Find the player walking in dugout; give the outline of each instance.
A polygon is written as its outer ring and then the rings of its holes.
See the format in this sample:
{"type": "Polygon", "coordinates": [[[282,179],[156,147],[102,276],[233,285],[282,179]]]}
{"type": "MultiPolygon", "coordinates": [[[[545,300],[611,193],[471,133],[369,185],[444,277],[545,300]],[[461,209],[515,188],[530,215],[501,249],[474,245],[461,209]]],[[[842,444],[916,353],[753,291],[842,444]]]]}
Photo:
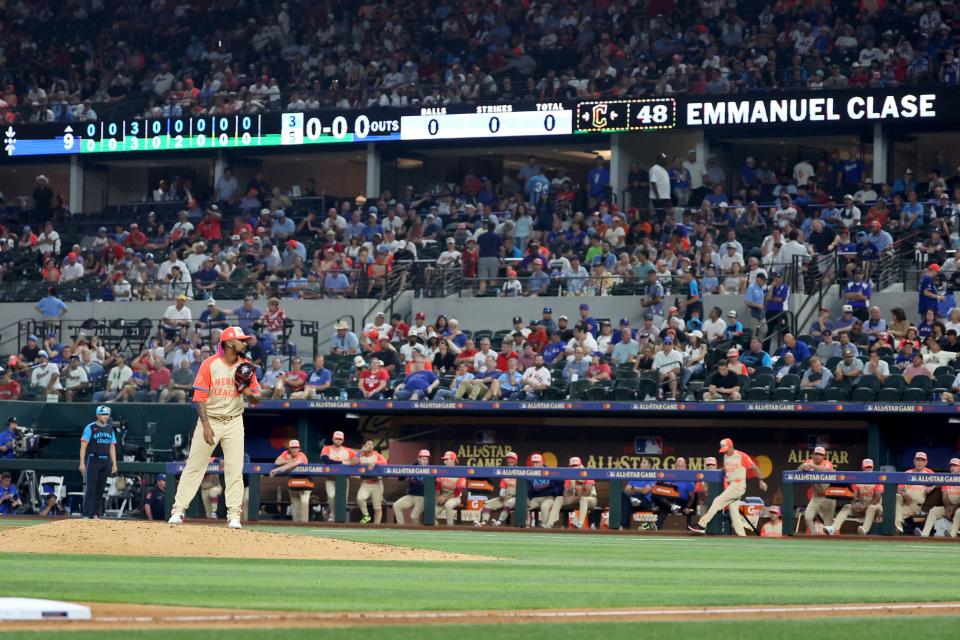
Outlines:
{"type": "MultiPolygon", "coordinates": [[[[381,524],[383,513],[382,508],[384,488],[382,477],[362,477],[356,496],[356,500],[362,514],[361,523],[366,524],[371,522],[369,511],[368,501],[372,504],[374,524],[381,524]]],[[[369,439],[364,442],[357,458],[361,464],[373,467],[387,464],[386,460],[381,453],[374,448],[374,441],[369,439]]]]}
{"type": "MultiPolygon", "coordinates": [[[[806,523],[808,535],[816,535],[815,521],[817,516],[821,518],[825,532],[832,536],[835,531],[833,526],[836,512],[836,500],[826,496],[826,492],[829,487],[829,483],[818,483],[811,486],[807,505],[804,512],[804,518],[806,523]]],[[[833,464],[827,459],[825,447],[817,445],[811,457],[799,465],[798,470],[809,472],[831,472],[835,470],[833,464]]]]}
{"type": "Polygon", "coordinates": [[[195,380],[193,400],[198,416],[187,461],[180,478],[169,524],[179,524],[183,522],[185,512],[198,490],[206,471],[210,457],[218,444],[222,447],[225,484],[225,498],[229,528],[240,529],[243,499],[244,428],[243,421],[244,399],[255,405],[261,400],[260,387],[253,364],[241,357],[246,350],[246,343],[249,338],[238,325],[222,330],[217,353],[202,361],[195,380]]]}
{"type": "Polygon", "coordinates": [[[83,510],[83,518],[99,518],[102,514],[104,506],[104,493],[108,474],[117,474],[116,452],[116,435],[110,420],[112,412],[108,405],[101,405],[96,408],[96,419],[85,427],[81,437],[79,470],[83,476],[85,484],[83,510]]]}
{"type": "MultiPolygon", "coordinates": [[[[746,480],[750,477],[759,477],[759,469],[751,457],[745,453],[735,449],[731,438],[721,439],[719,452],[724,454],[725,488],[723,492],[715,498],[708,510],[700,519],[697,524],[687,527],[690,531],[700,534],[706,534],[705,527],[717,513],[728,507],[732,527],[737,536],[745,536],[743,521],[739,509],[739,501],[746,491],[746,480]]],[[[759,485],[762,491],[767,491],[767,485],[761,478],[759,485]]]]}

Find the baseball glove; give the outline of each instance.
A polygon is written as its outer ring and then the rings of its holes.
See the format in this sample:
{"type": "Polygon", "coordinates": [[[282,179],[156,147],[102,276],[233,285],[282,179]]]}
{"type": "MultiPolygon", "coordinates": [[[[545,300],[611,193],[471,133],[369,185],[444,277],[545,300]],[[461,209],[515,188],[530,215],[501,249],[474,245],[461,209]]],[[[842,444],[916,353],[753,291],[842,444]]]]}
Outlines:
{"type": "Polygon", "coordinates": [[[235,387],[238,392],[242,392],[251,385],[255,372],[255,367],[251,364],[247,362],[241,362],[235,371],[235,387]]]}

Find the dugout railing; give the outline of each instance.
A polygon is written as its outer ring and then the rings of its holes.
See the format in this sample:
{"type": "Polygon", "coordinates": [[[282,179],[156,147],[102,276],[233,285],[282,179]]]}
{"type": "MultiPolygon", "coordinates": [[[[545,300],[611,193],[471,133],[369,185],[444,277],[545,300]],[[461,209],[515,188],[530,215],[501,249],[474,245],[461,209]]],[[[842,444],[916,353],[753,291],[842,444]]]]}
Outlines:
{"type": "Polygon", "coordinates": [[[782,518],[783,522],[782,528],[784,535],[792,535],[795,529],[795,506],[794,485],[829,484],[847,486],[853,484],[880,484],[885,486],[881,503],[883,512],[882,520],[874,525],[881,535],[890,536],[895,534],[896,502],[897,491],[894,489],[900,485],[915,485],[960,486],[960,474],[941,473],[834,471],[828,472],[789,470],[782,473],[783,493],[782,518]]]}

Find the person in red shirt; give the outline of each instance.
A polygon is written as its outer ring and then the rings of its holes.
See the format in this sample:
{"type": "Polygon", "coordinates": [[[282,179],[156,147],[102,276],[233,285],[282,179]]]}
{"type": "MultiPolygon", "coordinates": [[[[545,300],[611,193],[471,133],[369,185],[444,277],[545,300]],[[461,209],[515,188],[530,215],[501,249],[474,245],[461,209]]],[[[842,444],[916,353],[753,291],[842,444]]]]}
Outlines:
{"type": "Polygon", "coordinates": [[[161,366],[155,369],[148,374],[149,397],[151,402],[156,402],[162,390],[166,388],[170,382],[171,376],[170,370],[166,367],[161,366]]]}
{"type": "Polygon", "coordinates": [[[2,375],[0,375],[0,400],[18,400],[21,392],[21,387],[19,383],[12,378],[12,371],[9,369],[2,369],[2,375]]]}
{"type": "Polygon", "coordinates": [[[408,324],[403,321],[402,316],[398,313],[394,313],[390,319],[391,328],[389,334],[392,341],[397,342],[405,340],[410,328],[408,324]]]}
{"type": "Polygon", "coordinates": [[[129,226],[129,232],[124,242],[125,247],[130,247],[136,250],[141,250],[148,243],[148,239],[137,223],[131,223],[129,226]]]}
{"type": "Polygon", "coordinates": [[[592,360],[587,372],[587,379],[595,383],[612,379],[612,370],[609,364],[604,361],[599,354],[592,354],[592,360]]]}
{"type": "MultiPolygon", "coordinates": [[[[468,339],[464,345],[464,347],[459,350],[455,359],[457,365],[461,362],[465,362],[470,372],[474,372],[474,357],[478,352],[472,339],[468,339]]],[[[448,346],[455,348],[453,341],[448,338],[448,346]]]]}
{"type": "Polygon", "coordinates": [[[536,321],[530,322],[531,330],[525,339],[532,345],[536,353],[541,353],[549,341],[549,337],[543,325],[536,321]]]}
{"type": "Polygon", "coordinates": [[[390,378],[386,370],[383,369],[379,360],[375,358],[371,358],[368,368],[363,370],[360,375],[360,388],[365,399],[381,399],[383,390],[385,389],[390,378]]]}
{"type": "Polygon", "coordinates": [[[501,349],[497,357],[497,369],[501,371],[507,371],[507,364],[510,359],[516,359],[519,357],[516,351],[513,350],[513,346],[510,340],[504,338],[501,343],[501,349]]]}
{"type": "Polygon", "coordinates": [[[308,372],[302,369],[302,362],[301,358],[295,356],[291,362],[291,369],[284,376],[287,395],[303,390],[308,378],[308,372]]]}
{"type": "Polygon", "coordinates": [[[203,218],[197,228],[197,233],[208,242],[222,239],[222,234],[221,225],[222,215],[219,210],[219,208],[216,204],[212,204],[208,208],[203,218]]]}
{"type": "Polygon", "coordinates": [[[477,278],[479,256],[475,239],[469,238],[466,242],[466,244],[461,256],[461,262],[463,270],[463,276],[466,278],[477,278]]]}

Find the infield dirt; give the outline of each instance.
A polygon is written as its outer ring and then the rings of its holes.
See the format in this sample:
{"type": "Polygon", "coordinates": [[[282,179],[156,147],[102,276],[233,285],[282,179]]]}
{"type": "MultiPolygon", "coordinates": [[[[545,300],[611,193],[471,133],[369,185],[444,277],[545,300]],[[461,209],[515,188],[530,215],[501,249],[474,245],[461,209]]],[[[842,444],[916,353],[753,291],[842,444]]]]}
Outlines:
{"type": "Polygon", "coordinates": [[[59,520],[27,527],[12,527],[0,529],[0,547],[6,552],[102,555],[263,559],[340,560],[417,561],[485,561],[493,558],[393,545],[364,543],[314,536],[297,535],[250,530],[230,530],[223,521],[217,525],[170,525],[160,522],[101,520],[59,520]]]}

